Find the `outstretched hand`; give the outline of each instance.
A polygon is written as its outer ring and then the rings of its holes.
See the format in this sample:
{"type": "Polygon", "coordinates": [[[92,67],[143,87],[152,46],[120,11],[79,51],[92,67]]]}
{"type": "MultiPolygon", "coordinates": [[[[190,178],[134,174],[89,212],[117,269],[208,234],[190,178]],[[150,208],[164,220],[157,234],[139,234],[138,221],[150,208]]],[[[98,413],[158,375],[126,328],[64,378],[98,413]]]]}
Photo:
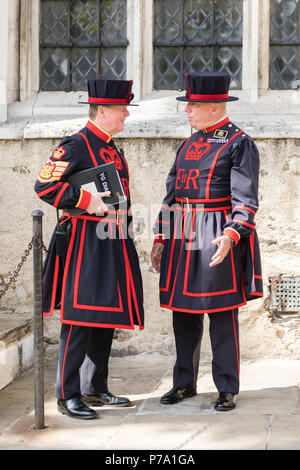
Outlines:
{"type": "Polygon", "coordinates": [[[216,266],[218,264],[222,263],[224,259],[227,255],[230,250],[231,246],[231,238],[226,235],[221,235],[211,242],[213,244],[217,245],[218,248],[214,255],[212,256],[211,260],[212,260],[209,266],[212,267],[216,266]]]}

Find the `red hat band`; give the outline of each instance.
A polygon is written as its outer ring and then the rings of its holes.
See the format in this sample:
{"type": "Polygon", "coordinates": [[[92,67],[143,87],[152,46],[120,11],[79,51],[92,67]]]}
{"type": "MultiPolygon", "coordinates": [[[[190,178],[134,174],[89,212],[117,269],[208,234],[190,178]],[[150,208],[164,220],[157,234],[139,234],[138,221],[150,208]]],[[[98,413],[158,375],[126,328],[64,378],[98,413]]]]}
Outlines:
{"type": "Polygon", "coordinates": [[[90,98],[89,96],[88,101],[88,103],[93,104],[108,104],[110,103],[127,105],[129,104],[129,100],[125,99],[105,98],[90,98]]]}
{"type": "Polygon", "coordinates": [[[207,101],[211,100],[224,99],[228,99],[229,95],[227,94],[193,94],[191,93],[186,96],[191,100],[207,100],[207,101]]]}

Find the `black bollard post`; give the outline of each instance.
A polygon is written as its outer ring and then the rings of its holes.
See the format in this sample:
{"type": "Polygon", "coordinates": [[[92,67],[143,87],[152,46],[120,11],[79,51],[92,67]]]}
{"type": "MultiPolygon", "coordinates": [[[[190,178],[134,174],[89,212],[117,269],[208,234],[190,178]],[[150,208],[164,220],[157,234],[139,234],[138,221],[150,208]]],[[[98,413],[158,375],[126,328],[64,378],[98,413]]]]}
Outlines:
{"type": "Polygon", "coordinates": [[[35,429],[44,429],[44,382],[43,355],[44,350],[43,343],[43,313],[42,290],[42,267],[43,263],[42,258],[42,220],[43,212],[39,210],[32,211],[33,221],[33,267],[34,289],[34,383],[35,405],[35,429]]]}

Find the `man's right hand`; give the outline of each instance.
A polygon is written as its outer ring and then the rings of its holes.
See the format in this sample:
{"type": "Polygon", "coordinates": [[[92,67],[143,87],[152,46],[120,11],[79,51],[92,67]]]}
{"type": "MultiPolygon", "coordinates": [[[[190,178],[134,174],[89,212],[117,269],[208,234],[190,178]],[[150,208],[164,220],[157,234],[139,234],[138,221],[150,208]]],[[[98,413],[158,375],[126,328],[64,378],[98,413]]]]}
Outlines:
{"type": "Polygon", "coordinates": [[[91,196],[91,199],[89,205],[86,210],[89,214],[103,213],[107,211],[108,211],[108,207],[106,205],[103,201],[103,198],[110,196],[111,192],[109,191],[107,192],[100,192],[91,196]]]}
{"type": "Polygon", "coordinates": [[[153,245],[151,253],[151,259],[152,265],[157,272],[160,272],[161,264],[161,259],[164,247],[164,244],[159,242],[157,242],[153,245]]]}

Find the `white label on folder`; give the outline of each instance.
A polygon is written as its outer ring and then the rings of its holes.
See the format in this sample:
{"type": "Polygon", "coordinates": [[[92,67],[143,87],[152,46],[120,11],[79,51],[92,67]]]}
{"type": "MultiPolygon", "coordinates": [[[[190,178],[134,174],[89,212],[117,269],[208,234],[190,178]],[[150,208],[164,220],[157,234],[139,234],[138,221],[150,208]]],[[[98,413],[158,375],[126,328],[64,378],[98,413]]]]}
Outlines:
{"type": "Polygon", "coordinates": [[[95,194],[99,192],[98,191],[95,183],[93,182],[89,182],[91,183],[87,183],[81,186],[82,189],[91,193],[91,194],[95,194]]]}

